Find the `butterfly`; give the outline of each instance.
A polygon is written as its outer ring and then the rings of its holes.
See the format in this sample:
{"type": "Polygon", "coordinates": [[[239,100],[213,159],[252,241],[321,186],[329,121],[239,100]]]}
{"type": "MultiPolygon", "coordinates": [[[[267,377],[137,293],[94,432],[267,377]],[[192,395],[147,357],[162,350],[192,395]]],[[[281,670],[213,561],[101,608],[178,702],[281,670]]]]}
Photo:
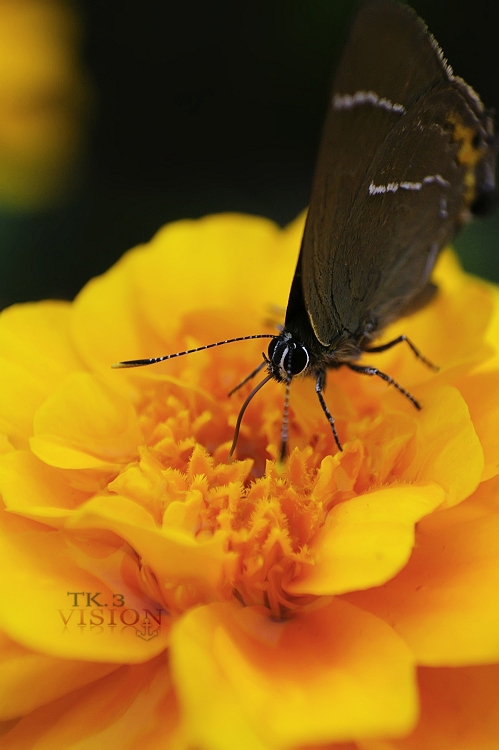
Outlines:
{"type": "Polygon", "coordinates": [[[113,365],[120,368],[148,365],[228,343],[257,338],[271,338],[264,361],[230,393],[266,369],[266,375],[244,401],[239,414],[230,456],[234,454],[243,414],[255,394],[271,379],[286,385],[279,457],[281,463],[287,454],[290,386],[296,375],[313,376],[317,397],[331,428],[338,450],[342,449],[333,418],[324,398],[327,372],[344,366],[359,374],[379,377],[393,386],[419,410],[422,405],[394,379],[374,366],[358,363],[362,355],[383,352],[404,341],[427,366],[436,369],[404,334],[377,346],[375,341],[388,325],[428,304],[437,290],[430,277],[440,251],[473,214],[485,213],[495,194],[494,170],[497,147],[492,118],[472,88],[454,74],[425,24],[412,9],[393,0],[380,0],[362,4],[355,18],[335,75],[318,156],[307,218],[282,330],[277,335],[259,334],[222,341],[189,350],[150,359],[129,360],[113,365]]]}

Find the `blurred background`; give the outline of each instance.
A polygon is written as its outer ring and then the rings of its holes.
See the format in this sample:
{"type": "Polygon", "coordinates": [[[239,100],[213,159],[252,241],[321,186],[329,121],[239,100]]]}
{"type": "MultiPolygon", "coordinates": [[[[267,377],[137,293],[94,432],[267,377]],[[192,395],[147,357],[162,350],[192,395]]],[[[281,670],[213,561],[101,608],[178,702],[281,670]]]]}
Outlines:
{"type": "MultiPolygon", "coordinates": [[[[356,3],[351,0],[216,0],[180,3],[163,0],[125,3],[84,0],[0,0],[0,306],[48,297],[71,299],[89,278],[106,270],[127,249],[150,238],[165,221],[223,211],[241,211],[265,215],[285,225],[307,205],[316,152],[334,67],[356,3]]],[[[487,106],[499,111],[499,47],[497,43],[497,0],[414,0],[413,7],[427,22],[456,72],[476,89],[487,106]]],[[[455,243],[467,270],[499,281],[499,218],[499,214],[468,226],[455,243]]]]}

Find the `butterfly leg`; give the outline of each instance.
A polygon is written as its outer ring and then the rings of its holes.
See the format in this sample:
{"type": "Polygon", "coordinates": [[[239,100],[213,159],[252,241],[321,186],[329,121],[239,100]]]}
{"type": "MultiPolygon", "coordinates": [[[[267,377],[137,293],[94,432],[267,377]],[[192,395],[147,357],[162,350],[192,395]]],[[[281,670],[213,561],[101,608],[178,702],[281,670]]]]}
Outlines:
{"type": "Polygon", "coordinates": [[[392,385],[414,405],[420,411],[421,406],[417,400],[406,390],[391,377],[376,368],[369,366],[356,365],[347,361],[346,366],[353,371],[362,374],[379,377],[390,385],[392,385]]]}
{"type": "Polygon", "coordinates": [[[434,371],[438,371],[439,368],[423,356],[410,339],[403,334],[395,339],[382,345],[366,348],[364,351],[371,353],[378,353],[383,352],[393,347],[402,342],[406,342],[413,352],[415,356],[427,366],[434,371]]]}
{"type": "Polygon", "coordinates": [[[323,411],[331,427],[332,432],[337,446],[340,451],[344,451],[338,437],[335,425],[335,421],[327,406],[323,396],[323,392],[325,385],[326,375],[325,371],[321,371],[317,374],[315,390],[323,411]]]}

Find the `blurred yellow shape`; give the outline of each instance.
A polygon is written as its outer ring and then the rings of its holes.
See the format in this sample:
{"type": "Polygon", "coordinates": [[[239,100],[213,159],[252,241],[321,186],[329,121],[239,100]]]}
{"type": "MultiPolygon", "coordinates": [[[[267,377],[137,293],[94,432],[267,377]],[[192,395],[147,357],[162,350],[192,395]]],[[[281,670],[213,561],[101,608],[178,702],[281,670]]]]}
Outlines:
{"type": "Polygon", "coordinates": [[[85,98],[85,83],[78,61],[78,20],[70,4],[56,0],[0,0],[0,205],[24,210],[46,206],[63,193],[69,169],[81,148],[82,120],[85,98]]]}

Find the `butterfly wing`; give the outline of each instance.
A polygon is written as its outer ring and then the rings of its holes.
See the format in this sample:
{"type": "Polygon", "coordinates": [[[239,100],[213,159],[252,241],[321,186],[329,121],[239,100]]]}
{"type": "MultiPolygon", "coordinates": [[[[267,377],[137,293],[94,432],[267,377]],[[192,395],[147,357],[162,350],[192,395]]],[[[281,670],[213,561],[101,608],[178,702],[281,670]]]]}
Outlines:
{"type": "Polygon", "coordinates": [[[479,169],[481,183],[493,184],[492,157],[487,142],[493,128],[477,96],[464,82],[454,77],[425,25],[410,8],[385,0],[364,5],[355,20],[336,74],[319,154],[307,221],[296,275],[285,323],[296,314],[300,291],[316,338],[327,347],[339,336],[379,330],[425,296],[428,279],[439,251],[455,232],[476,193],[479,169]]]}

